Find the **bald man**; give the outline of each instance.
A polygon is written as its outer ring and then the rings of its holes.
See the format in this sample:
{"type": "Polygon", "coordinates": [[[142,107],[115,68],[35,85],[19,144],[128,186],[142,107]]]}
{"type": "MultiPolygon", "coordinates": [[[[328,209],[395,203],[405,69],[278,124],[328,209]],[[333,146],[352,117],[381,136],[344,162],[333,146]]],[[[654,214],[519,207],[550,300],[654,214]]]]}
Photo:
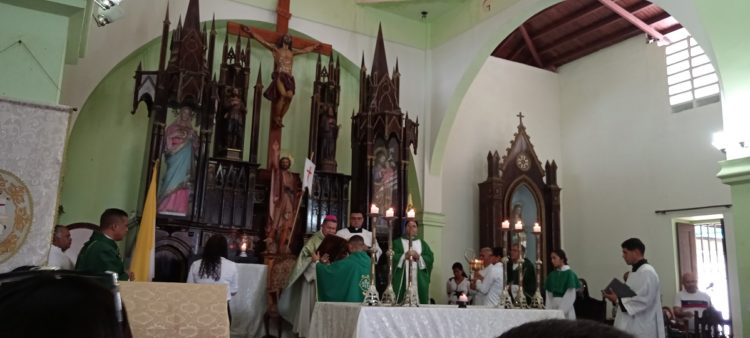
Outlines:
{"type": "Polygon", "coordinates": [[[702,316],[703,311],[707,308],[711,306],[711,300],[709,295],[704,292],[698,290],[698,283],[696,274],[690,272],[686,272],[681,277],[681,282],[683,286],[682,290],[678,292],[675,298],[674,312],[676,317],[681,320],[687,322],[689,332],[694,332],[694,312],[697,311],[702,316]]]}

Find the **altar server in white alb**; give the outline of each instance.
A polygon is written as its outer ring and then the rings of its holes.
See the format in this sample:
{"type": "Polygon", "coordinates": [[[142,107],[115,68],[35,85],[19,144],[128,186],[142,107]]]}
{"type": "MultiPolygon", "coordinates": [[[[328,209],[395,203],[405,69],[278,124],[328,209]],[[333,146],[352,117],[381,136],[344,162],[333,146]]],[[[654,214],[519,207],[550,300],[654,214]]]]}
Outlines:
{"type": "MultiPolygon", "coordinates": [[[[352,211],[350,214],[350,222],[349,227],[343,228],[337,231],[336,235],[345,239],[349,240],[352,236],[357,235],[361,236],[364,240],[364,242],[368,249],[369,249],[372,244],[372,235],[371,231],[363,228],[364,216],[362,212],[356,211],[352,211]]],[[[382,252],[381,248],[379,246],[376,241],[375,245],[376,251],[376,259],[380,259],[379,258],[382,252]]]]}
{"type": "Polygon", "coordinates": [[[476,291],[475,305],[498,306],[503,287],[503,274],[502,253],[502,247],[491,248],[487,247],[481,249],[480,254],[486,268],[474,274],[476,279],[472,281],[471,288],[476,291]]]}
{"type": "Polygon", "coordinates": [[[612,290],[604,290],[603,295],[619,309],[615,319],[614,326],[638,338],[665,338],[665,333],[660,295],[660,281],[657,273],[644,257],[645,246],[639,238],[630,238],[622,243],[622,254],[625,261],[632,269],[625,283],[635,292],[636,296],[632,297],[619,298],[612,290]]]}

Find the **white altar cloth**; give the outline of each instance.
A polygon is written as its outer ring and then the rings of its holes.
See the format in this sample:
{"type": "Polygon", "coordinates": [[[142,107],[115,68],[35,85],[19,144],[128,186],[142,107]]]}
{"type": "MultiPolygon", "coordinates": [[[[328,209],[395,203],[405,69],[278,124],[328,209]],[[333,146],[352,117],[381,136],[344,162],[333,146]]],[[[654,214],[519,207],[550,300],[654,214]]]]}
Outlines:
{"type": "Polygon", "coordinates": [[[230,331],[232,338],[258,337],[263,336],[263,316],[266,310],[267,299],[266,298],[267,266],[262,264],[241,264],[237,263],[239,288],[237,294],[233,296],[230,302],[230,308],[232,316],[232,320],[230,331]]]}
{"type": "Polygon", "coordinates": [[[421,305],[417,308],[409,307],[369,307],[354,303],[338,303],[318,302],[314,309],[309,336],[311,338],[328,338],[415,337],[433,338],[438,337],[462,337],[471,338],[496,337],[508,330],[527,322],[553,318],[564,319],[563,313],[558,310],[509,310],[478,306],[471,306],[461,309],[454,305],[421,305]]]}

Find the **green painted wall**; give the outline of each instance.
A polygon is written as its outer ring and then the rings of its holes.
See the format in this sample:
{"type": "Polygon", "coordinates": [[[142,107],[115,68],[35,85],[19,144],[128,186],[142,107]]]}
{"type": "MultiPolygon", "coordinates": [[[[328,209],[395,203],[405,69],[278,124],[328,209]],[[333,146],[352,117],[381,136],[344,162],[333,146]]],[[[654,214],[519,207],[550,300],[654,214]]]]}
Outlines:
{"type": "MultiPolygon", "coordinates": [[[[102,210],[111,207],[121,208],[131,213],[139,209],[139,198],[142,193],[141,181],[146,147],[148,118],[143,103],[135,115],[130,115],[134,81],[132,77],[139,62],[143,62],[143,68],[147,70],[157,68],[160,39],[155,39],[130,55],[117,65],[94,90],[82,108],[71,135],[66,155],[61,201],[65,211],[59,218],[59,223],[66,224],[84,221],[96,223],[102,210]]],[[[293,171],[302,172],[308,146],[310,98],[317,54],[308,54],[295,57],[294,72],[298,89],[290,109],[285,118],[282,140],[282,153],[291,153],[294,158],[293,171]]],[[[359,68],[349,61],[341,58],[341,92],[338,121],[341,126],[337,147],[338,171],[350,174],[351,160],[349,142],[351,131],[351,114],[358,104],[359,68]]],[[[266,49],[254,42],[251,51],[251,88],[255,81],[259,65],[263,67],[262,73],[263,83],[269,83],[273,59],[266,49]]],[[[259,160],[263,168],[266,164],[266,142],[267,138],[269,101],[264,99],[262,106],[259,160]]],[[[220,62],[221,44],[217,44],[216,70],[220,62]]],[[[223,42],[225,34],[223,28],[218,30],[217,41],[223,42]]],[[[254,26],[271,27],[267,23],[245,22],[254,26]]],[[[246,132],[246,149],[248,148],[250,128],[246,132]]],[[[217,22],[217,27],[225,27],[225,22],[217,22]]],[[[230,45],[235,44],[230,36],[230,45]]]]}
{"type": "Polygon", "coordinates": [[[0,68],[0,96],[46,103],[57,103],[59,97],[66,47],[68,28],[68,17],[35,10],[0,2],[0,64],[6,65],[0,68]]]}

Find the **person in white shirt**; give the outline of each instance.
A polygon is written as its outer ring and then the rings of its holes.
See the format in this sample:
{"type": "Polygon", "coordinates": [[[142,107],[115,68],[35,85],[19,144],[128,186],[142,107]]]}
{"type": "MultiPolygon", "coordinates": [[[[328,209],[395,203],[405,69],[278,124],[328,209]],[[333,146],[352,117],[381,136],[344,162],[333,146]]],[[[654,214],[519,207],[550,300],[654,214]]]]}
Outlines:
{"type": "Polygon", "coordinates": [[[454,276],[450,278],[447,282],[446,287],[446,291],[449,298],[448,304],[457,304],[458,298],[460,294],[466,295],[470,302],[471,301],[470,288],[470,282],[460,262],[455,262],[452,266],[454,276]]]}
{"type": "Polygon", "coordinates": [[[58,225],[55,228],[52,241],[52,245],[50,249],[47,266],[57,267],[63,270],[74,270],[74,265],[71,259],[64,253],[71,245],[72,239],[69,231],[66,226],[58,225]]]}
{"type": "Polygon", "coordinates": [[[675,317],[687,323],[688,332],[695,332],[694,316],[694,312],[697,311],[699,316],[702,316],[705,309],[712,306],[710,296],[706,293],[698,290],[698,283],[696,275],[691,272],[686,272],[681,276],[683,289],[678,292],[675,298],[674,311],[675,317]]]}
{"type": "Polygon", "coordinates": [[[471,288],[477,291],[477,295],[475,305],[498,306],[503,287],[503,275],[502,250],[501,246],[493,248],[483,248],[480,252],[480,256],[484,263],[485,269],[475,274],[475,278],[471,283],[471,288]]]}
{"type": "MultiPolygon", "coordinates": [[[[362,212],[356,211],[352,211],[350,214],[350,223],[349,227],[340,229],[336,233],[336,235],[345,239],[348,240],[354,235],[358,235],[363,238],[364,242],[368,249],[372,246],[372,232],[362,227],[364,222],[364,216],[362,212]]],[[[375,246],[376,252],[376,259],[380,259],[379,258],[382,252],[376,240],[375,246]]]]}
{"type": "Polygon", "coordinates": [[[209,238],[204,248],[202,258],[194,262],[191,266],[187,278],[187,283],[208,284],[222,284],[227,285],[227,308],[229,317],[231,323],[231,313],[229,313],[229,302],[232,296],[238,292],[238,276],[236,264],[226,258],[228,254],[228,247],[226,238],[222,235],[216,234],[209,238]]]}
{"type": "Polygon", "coordinates": [[[659,277],[654,267],[650,265],[644,257],[645,246],[639,238],[631,238],[621,243],[623,260],[633,268],[628,277],[626,284],[635,294],[635,296],[619,298],[611,289],[601,291],[605,297],[619,309],[613,326],[631,334],[637,338],[665,338],[665,331],[660,296],[660,282],[659,277]]]}

